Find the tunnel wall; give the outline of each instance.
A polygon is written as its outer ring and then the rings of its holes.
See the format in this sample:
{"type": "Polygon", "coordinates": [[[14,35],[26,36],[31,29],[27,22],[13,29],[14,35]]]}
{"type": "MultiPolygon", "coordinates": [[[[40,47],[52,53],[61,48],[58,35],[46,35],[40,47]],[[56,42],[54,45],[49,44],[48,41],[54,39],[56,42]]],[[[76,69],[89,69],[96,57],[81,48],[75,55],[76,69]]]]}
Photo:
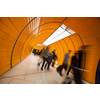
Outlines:
{"type": "Polygon", "coordinates": [[[98,17],[67,17],[69,18],[61,17],[40,17],[42,18],[36,17],[38,18],[30,17],[0,17],[0,75],[1,75],[9,69],[15,65],[21,61],[29,55],[34,47],[38,49],[40,49],[41,48],[37,46],[37,44],[41,44],[57,29],[60,25],[64,24],[76,32],[76,33],[55,43],[50,45],[50,52],[51,52],[55,49],[56,49],[56,53],[58,57],[58,65],[60,65],[62,64],[65,53],[69,51],[67,50],[72,50],[71,55],[70,53],[69,64],[67,65],[70,65],[71,59],[74,53],[78,51],[80,46],[85,45],[92,45],[86,52],[86,60],[85,65],[81,68],[83,68],[86,70],[88,70],[88,72],[83,72],[82,77],[82,78],[91,83],[95,83],[95,79],[98,62],[100,58],[100,18],[98,17]],[[12,62],[12,66],[11,65],[11,60],[12,62]],[[12,53],[13,50],[13,55],[12,53]],[[13,49],[14,47],[14,51],[13,49]]]}
{"type": "MultiPolygon", "coordinates": [[[[25,48],[25,44],[24,46],[22,45],[24,44],[25,40],[30,32],[29,33],[30,29],[29,31],[29,25],[27,19],[28,18],[19,17],[15,18],[17,17],[9,17],[11,18],[4,17],[0,17],[0,75],[1,75],[5,72],[18,63],[22,60],[24,59],[24,55],[23,52],[24,52],[23,50],[25,48]],[[24,27],[27,25],[28,23],[28,27],[24,27]],[[21,34],[19,38],[19,36],[20,32],[21,34]],[[11,60],[12,62],[12,67],[11,65],[11,60]],[[21,49],[22,50],[22,54],[21,51],[21,49]],[[16,45],[15,43],[16,41],[16,45]],[[15,48],[14,46],[15,44],[15,48]],[[22,47],[22,46],[24,47],[23,48],[22,47]],[[14,47],[14,51],[13,49],[14,47]],[[12,58],[11,56],[12,54],[12,58]]],[[[26,50],[26,52],[25,56],[28,57],[26,56],[30,55],[32,47],[31,48],[30,44],[26,50]]],[[[29,21],[33,18],[29,19],[28,17],[29,21]]]]}

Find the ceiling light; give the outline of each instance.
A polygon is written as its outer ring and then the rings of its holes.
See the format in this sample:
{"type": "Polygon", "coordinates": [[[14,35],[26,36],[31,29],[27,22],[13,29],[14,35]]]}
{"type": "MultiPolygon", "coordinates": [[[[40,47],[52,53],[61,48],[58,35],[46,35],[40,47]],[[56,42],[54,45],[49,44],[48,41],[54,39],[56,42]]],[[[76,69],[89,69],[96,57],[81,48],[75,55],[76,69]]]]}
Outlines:
{"type": "Polygon", "coordinates": [[[46,45],[49,45],[60,40],[65,38],[71,35],[71,34],[66,31],[64,32],[58,36],[54,39],[47,43],[46,45]]]}
{"type": "Polygon", "coordinates": [[[61,27],[65,30],[67,27],[67,25],[66,27],[63,23],[60,27],[61,27]]]}
{"type": "Polygon", "coordinates": [[[42,45],[46,45],[47,46],[62,39],[67,37],[75,33],[75,32],[63,24],[49,37],[44,43],[43,41],[42,45]]]}
{"type": "Polygon", "coordinates": [[[37,44],[37,46],[42,46],[42,44],[37,44]]]}
{"type": "Polygon", "coordinates": [[[72,30],[70,29],[69,29],[68,32],[72,34],[76,33],[72,30]]]}

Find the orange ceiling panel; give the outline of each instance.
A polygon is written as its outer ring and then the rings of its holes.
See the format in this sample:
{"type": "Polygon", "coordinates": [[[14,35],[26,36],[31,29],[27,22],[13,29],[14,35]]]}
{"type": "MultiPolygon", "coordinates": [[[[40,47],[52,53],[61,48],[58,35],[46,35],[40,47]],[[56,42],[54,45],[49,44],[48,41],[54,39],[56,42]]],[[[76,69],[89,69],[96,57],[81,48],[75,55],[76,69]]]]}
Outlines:
{"type": "Polygon", "coordinates": [[[88,23],[86,23],[79,17],[72,17],[71,16],[70,21],[74,24],[80,29],[83,31],[89,29],[90,27],[86,24],[88,23]]]}
{"type": "Polygon", "coordinates": [[[93,27],[100,25],[100,19],[96,17],[79,17],[86,23],[87,23],[88,26],[93,27]]]}
{"type": "Polygon", "coordinates": [[[77,33],[81,32],[83,30],[79,28],[75,25],[75,24],[70,21],[70,18],[68,18],[62,23],[64,24],[71,29],[77,33]]]}

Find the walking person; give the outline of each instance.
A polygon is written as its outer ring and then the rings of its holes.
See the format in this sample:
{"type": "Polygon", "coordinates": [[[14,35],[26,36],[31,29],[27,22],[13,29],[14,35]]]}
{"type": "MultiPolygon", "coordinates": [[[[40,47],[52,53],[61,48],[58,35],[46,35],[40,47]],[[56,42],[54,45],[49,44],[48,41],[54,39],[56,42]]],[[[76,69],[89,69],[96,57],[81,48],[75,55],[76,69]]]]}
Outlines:
{"type": "Polygon", "coordinates": [[[50,57],[49,55],[46,65],[45,63],[45,69],[48,64],[47,70],[49,70],[50,65],[52,61],[53,55],[53,53],[50,53],[50,57]]]}
{"type": "Polygon", "coordinates": [[[38,66],[40,66],[40,64],[41,64],[43,59],[42,54],[45,49],[44,47],[39,53],[40,56],[39,57],[38,66]]]}
{"type": "Polygon", "coordinates": [[[52,61],[52,65],[50,66],[54,67],[56,59],[56,57],[55,50],[56,52],[55,48],[53,52],[52,51],[53,55],[53,60],[55,61],[52,61]]]}
{"type": "Polygon", "coordinates": [[[67,70],[68,63],[69,57],[70,52],[71,54],[71,50],[69,50],[67,54],[66,52],[64,59],[63,64],[58,67],[57,70],[60,74],[62,77],[62,71],[64,67],[66,72],[67,70]]]}
{"type": "Polygon", "coordinates": [[[67,73],[67,77],[68,77],[70,70],[73,69],[74,75],[74,80],[76,84],[82,84],[81,75],[81,71],[78,69],[76,68],[80,68],[78,66],[79,62],[78,58],[77,60],[78,53],[74,53],[76,54],[72,57],[71,62],[71,67],[70,65],[69,69],[67,73]]]}
{"type": "MultiPolygon", "coordinates": [[[[74,79],[75,83],[78,84],[82,84],[81,75],[81,71],[79,67],[79,61],[77,57],[78,55],[78,53],[74,53],[76,54],[73,56],[72,55],[71,64],[67,73],[67,75],[66,79],[62,82],[63,84],[66,83],[67,79],[68,81],[68,77],[70,80],[69,76],[69,73],[71,69],[73,69],[74,79]]],[[[71,80],[69,84],[72,82],[71,80]]]]}
{"type": "Polygon", "coordinates": [[[43,52],[41,56],[43,57],[43,63],[41,69],[42,71],[44,66],[44,65],[48,58],[50,54],[50,50],[49,52],[50,47],[48,46],[43,52]]]}

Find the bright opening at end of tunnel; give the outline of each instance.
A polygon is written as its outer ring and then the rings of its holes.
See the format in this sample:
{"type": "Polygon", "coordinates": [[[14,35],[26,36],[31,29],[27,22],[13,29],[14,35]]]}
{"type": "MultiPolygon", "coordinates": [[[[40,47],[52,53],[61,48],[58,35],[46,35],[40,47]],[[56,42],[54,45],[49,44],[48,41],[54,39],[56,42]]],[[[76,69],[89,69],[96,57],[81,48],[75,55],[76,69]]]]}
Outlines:
{"type": "Polygon", "coordinates": [[[47,46],[58,41],[71,35],[75,33],[75,32],[63,24],[49,37],[46,41],[43,41],[45,42],[41,44],[47,46]]]}

